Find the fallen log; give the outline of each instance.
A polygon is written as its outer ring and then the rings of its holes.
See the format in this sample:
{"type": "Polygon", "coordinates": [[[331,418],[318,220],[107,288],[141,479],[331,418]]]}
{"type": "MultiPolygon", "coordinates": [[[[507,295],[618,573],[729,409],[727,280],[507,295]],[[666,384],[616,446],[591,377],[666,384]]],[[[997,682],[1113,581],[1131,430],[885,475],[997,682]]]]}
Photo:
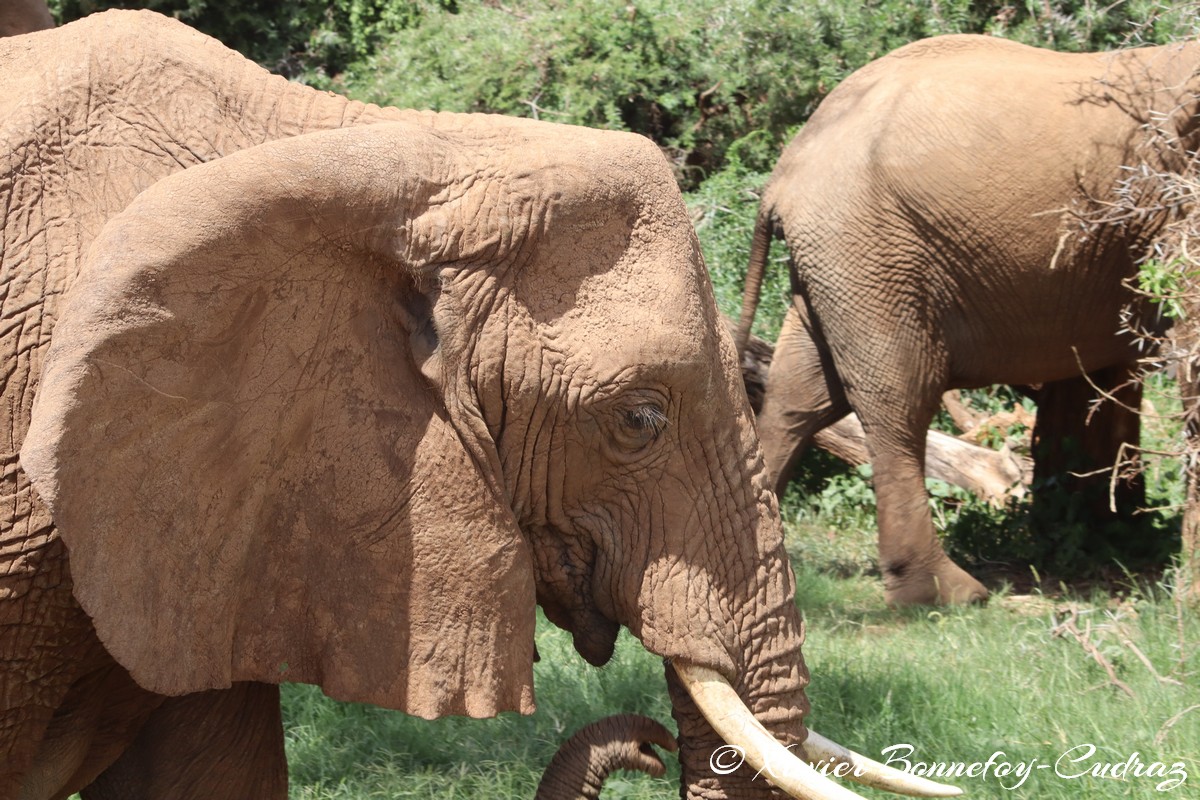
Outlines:
{"type": "MultiPolygon", "coordinates": [[[[927,434],[926,453],[926,476],[944,481],[970,491],[993,505],[1002,506],[1011,498],[1022,498],[1027,491],[1033,468],[1031,460],[1016,455],[1005,446],[998,451],[931,429],[927,434]]],[[[857,417],[852,413],[814,435],[814,444],[855,466],[869,462],[864,431],[857,417]]]]}

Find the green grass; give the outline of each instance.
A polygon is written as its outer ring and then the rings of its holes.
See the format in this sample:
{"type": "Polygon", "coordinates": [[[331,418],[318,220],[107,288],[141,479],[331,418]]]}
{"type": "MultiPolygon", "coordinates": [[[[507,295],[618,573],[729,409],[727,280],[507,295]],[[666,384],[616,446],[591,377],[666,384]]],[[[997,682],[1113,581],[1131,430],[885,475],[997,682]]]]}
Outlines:
{"type": "MultiPolygon", "coordinates": [[[[866,577],[842,579],[811,570],[799,571],[797,601],[806,612],[814,728],[875,758],[885,746],[906,743],[915,746],[914,760],[981,762],[1001,750],[1010,762],[1052,763],[1071,747],[1091,744],[1099,748],[1093,761],[1123,762],[1136,751],[1144,762],[1182,763],[1190,779],[1170,796],[1190,797],[1200,779],[1200,689],[1196,689],[1200,625],[1195,615],[1187,616],[1157,587],[1126,587],[1119,597],[1060,598],[999,596],[986,608],[895,612],[885,608],[877,581],[866,577]],[[1128,690],[1119,688],[1076,636],[1054,633],[1069,618],[1128,690]]],[[[445,719],[430,723],[374,708],[334,702],[310,687],[286,686],[284,707],[293,798],[532,797],[540,772],[559,743],[588,721],[619,711],[640,711],[671,724],[660,662],[623,634],[614,662],[600,671],[587,666],[572,652],[568,637],[543,622],[537,637],[542,660],[535,668],[539,710],[529,718],[510,715],[487,721],[445,719]]],[[[1063,779],[1052,768],[1036,771],[1021,788],[1009,792],[993,776],[957,780],[971,798],[1147,798],[1160,796],[1151,780],[1063,779]]],[[[669,774],[661,779],[620,775],[607,786],[604,798],[676,798],[678,766],[668,754],[669,774]]]]}
{"type": "MultiPolygon", "coordinates": [[[[1054,600],[1039,596],[997,596],[987,608],[895,613],[885,611],[870,591],[848,600],[844,588],[831,588],[829,579],[804,575],[799,596],[819,598],[809,616],[810,643],[806,650],[812,672],[813,726],[869,754],[889,744],[912,743],[916,759],[976,762],[1002,750],[1010,762],[1052,763],[1071,747],[1092,744],[1098,748],[1097,760],[1122,761],[1137,751],[1145,761],[1182,762],[1190,776],[1200,772],[1200,709],[1186,713],[1172,725],[1171,718],[1200,702],[1195,683],[1200,626],[1157,591],[1130,590],[1119,601],[1103,596],[1054,600]],[[1068,618],[1129,690],[1118,688],[1077,637],[1054,633],[1068,618]],[[1156,672],[1139,659],[1140,651],[1156,672]]],[[[1049,769],[1036,771],[1021,789],[1009,793],[995,778],[958,780],[971,797],[1105,798],[1158,796],[1152,781],[1065,780],[1049,769]]],[[[1199,778],[1188,781],[1193,792],[1199,778]]]]}

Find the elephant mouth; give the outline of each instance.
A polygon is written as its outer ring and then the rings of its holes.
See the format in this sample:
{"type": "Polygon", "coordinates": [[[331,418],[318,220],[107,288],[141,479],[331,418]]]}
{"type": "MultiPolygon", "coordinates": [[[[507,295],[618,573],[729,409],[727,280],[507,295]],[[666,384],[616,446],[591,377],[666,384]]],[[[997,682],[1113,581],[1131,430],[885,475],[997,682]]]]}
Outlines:
{"type": "Polygon", "coordinates": [[[577,652],[591,665],[597,667],[605,666],[612,657],[619,628],[618,624],[601,617],[599,621],[594,622],[586,629],[577,629],[572,632],[573,644],[577,652]]]}
{"type": "Polygon", "coordinates": [[[580,656],[592,666],[601,667],[607,664],[612,657],[620,626],[593,607],[580,608],[574,605],[563,605],[539,594],[538,602],[549,621],[555,625],[571,633],[573,645],[580,656]]]}
{"type": "Polygon", "coordinates": [[[835,772],[861,784],[900,794],[925,797],[954,797],[963,794],[961,789],[914,776],[879,763],[840,746],[809,729],[805,747],[809,761],[802,760],[774,738],[743,703],[728,680],[714,670],[677,660],[672,663],[684,687],[715,732],[728,744],[739,749],[746,763],[792,797],[814,800],[848,800],[861,797],[830,779],[824,773],[840,764],[847,766],[835,772]],[[814,768],[813,763],[823,764],[824,769],[814,768]]]}

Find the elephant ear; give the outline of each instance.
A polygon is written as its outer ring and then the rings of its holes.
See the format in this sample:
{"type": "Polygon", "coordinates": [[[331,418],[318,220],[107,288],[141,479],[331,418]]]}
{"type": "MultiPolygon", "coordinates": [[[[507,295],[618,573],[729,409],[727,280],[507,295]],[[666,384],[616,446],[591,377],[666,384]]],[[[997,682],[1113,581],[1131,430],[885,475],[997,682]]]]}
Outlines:
{"type": "Polygon", "coordinates": [[[334,698],[373,703],[423,716],[532,711],[534,598],[531,553],[487,465],[495,446],[481,439],[470,402],[454,390],[450,329],[438,344],[431,318],[438,315],[434,257],[457,255],[477,234],[450,226],[455,204],[478,202],[479,197],[450,197],[444,187],[453,138],[405,125],[384,125],[303,136],[262,146],[174,175],[144,193],[102,231],[65,300],[43,371],[21,460],[68,547],[75,592],[108,650],[145,688],[168,695],[229,686],[234,681],[317,683],[334,698]]]}

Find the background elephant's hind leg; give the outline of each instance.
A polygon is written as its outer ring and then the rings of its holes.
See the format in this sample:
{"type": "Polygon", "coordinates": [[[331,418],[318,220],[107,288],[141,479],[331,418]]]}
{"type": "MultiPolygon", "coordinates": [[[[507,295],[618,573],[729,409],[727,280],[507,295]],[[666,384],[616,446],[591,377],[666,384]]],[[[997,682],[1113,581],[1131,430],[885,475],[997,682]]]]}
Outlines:
{"type": "Polygon", "coordinates": [[[816,433],[850,413],[850,408],[821,333],[813,324],[802,297],[798,295],[787,311],[768,374],[767,390],[757,424],[767,469],[777,493],[782,494],[794,469],[816,433]]]}
{"type": "Polygon", "coordinates": [[[928,336],[917,329],[900,327],[872,341],[882,346],[867,349],[855,340],[854,320],[841,320],[841,334],[852,342],[844,357],[839,349],[839,368],[846,382],[848,398],[863,425],[872,465],[879,535],[879,557],[887,601],[894,605],[977,602],[986,599],[987,589],[946,555],[934,528],[925,481],[925,458],[928,428],[940,404],[948,370],[946,357],[928,336]]]}
{"type": "Polygon", "coordinates": [[[1130,567],[1166,557],[1165,541],[1156,541],[1143,510],[1147,507],[1144,475],[1131,461],[1137,454],[1140,437],[1142,385],[1134,366],[1117,365],[1080,377],[1045,384],[1033,394],[1038,406],[1033,436],[1034,471],[1033,518],[1041,536],[1056,537],[1069,522],[1081,519],[1087,524],[1074,526],[1083,538],[1075,545],[1098,558],[1112,558],[1130,567]]]}

